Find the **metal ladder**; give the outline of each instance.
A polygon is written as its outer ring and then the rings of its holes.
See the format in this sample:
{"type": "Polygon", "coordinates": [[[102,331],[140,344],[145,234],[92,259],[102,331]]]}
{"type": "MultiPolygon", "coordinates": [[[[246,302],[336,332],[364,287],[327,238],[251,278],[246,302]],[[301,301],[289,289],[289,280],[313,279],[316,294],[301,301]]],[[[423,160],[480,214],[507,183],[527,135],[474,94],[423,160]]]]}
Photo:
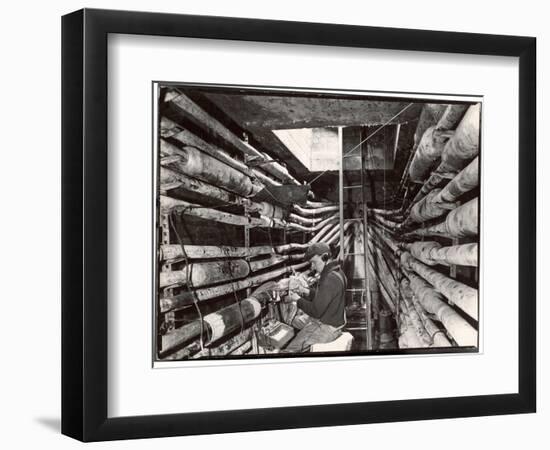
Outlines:
{"type": "MultiPolygon", "coordinates": [[[[367,350],[372,350],[373,346],[372,307],[372,302],[369,283],[368,270],[368,261],[367,226],[368,222],[365,185],[366,181],[366,164],[365,155],[363,151],[363,145],[359,146],[361,162],[361,171],[360,184],[356,185],[344,185],[344,160],[357,154],[344,155],[343,136],[343,127],[338,127],[338,136],[340,156],[339,177],[340,237],[342,262],[349,256],[354,256],[363,255],[365,272],[363,280],[363,287],[359,289],[355,288],[349,288],[345,290],[348,292],[362,292],[361,299],[361,303],[365,298],[365,304],[366,326],[353,328],[355,330],[365,330],[366,344],[367,350]],[[362,218],[363,234],[363,253],[345,253],[344,245],[344,191],[350,189],[361,189],[361,201],[363,214],[362,218]]],[[[362,138],[362,133],[360,139],[362,138]]]]}

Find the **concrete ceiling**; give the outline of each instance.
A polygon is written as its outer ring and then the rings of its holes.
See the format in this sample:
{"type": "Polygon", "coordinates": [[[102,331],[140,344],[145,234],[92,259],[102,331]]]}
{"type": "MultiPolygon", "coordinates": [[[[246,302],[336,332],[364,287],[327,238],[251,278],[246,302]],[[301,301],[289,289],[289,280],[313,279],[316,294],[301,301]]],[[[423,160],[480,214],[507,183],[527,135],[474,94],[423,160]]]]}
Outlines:
{"type": "Polygon", "coordinates": [[[307,179],[311,173],[308,169],[273,132],[273,130],[343,126],[375,126],[383,124],[410,124],[415,127],[423,106],[422,102],[411,104],[405,101],[382,101],[369,98],[337,98],[310,94],[306,97],[302,94],[295,95],[247,94],[240,92],[233,94],[203,91],[201,94],[241,128],[249,133],[250,137],[273,156],[285,162],[291,171],[298,177],[307,179]]]}
{"type": "Polygon", "coordinates": [[[400,101],[394,102],[359,99],[346,99],[315,97],[260,95],[232,95],[215,93],[205,95],[214,103],[242,125],[245,129],[266,129],[270,130],[300,128],[316,128],[334,126],[365,126],[379,125],[387,122],[392,123],[405,123],[418,118],[423,104],[414,104],[409,107],[393,120],[392,119],[410,103],[400,101]]]}

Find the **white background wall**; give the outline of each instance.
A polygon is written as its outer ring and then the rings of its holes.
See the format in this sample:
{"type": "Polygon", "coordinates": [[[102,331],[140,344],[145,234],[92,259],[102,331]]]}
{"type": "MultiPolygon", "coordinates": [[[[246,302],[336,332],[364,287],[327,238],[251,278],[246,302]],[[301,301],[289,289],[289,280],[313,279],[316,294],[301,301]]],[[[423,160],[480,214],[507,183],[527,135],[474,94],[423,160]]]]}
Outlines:
{"type": "MultiPolygon", "coordinates": [[[[549,105],[547,89],[550,60],[550,36],[544,2],[483,2],[466,0],[452,3],[438,1],[338,2],[303,2],[280,0],[276,2],[203,0],[199,2],[126,0],[75,2],[34,2],[21,0],[4,3],[0,17],[1,51],[0,139],[2,160],[0,176],[2,203],[0,250],[2,254],[0,328],[2,347],[0,381],[0,442],[3,448],[73,448],[83,445],[60,435],[60,141],[60,15],[82,7],[121,9],[294,20],[537,36],[538,42],[539,257],[538,272],[539,280],[546,276],[550,263],[541,253],[550,250],[550,238],[541,231],[549,226],[548,209],[543,206],[550,184],[543,174],[550,168],[550,157],[544,153],[544,107],[549,105]]],[[[548,384],[550,358],[546,349],[550,334],[539,319],[538,377],[538,414],[492,417],[249,433],[95,444],[95,448],[148,448],[153,445],[171,448],[295,448],[299,445],[332,448],[346,446],[422,449],[433,448],[460,449],[487,446],[494,448],[547,448],[550,400],[548,384]]],[[[547,318],[550,308],[544,298],[550,290],[539,281],[539,318],[547,318]]]]}

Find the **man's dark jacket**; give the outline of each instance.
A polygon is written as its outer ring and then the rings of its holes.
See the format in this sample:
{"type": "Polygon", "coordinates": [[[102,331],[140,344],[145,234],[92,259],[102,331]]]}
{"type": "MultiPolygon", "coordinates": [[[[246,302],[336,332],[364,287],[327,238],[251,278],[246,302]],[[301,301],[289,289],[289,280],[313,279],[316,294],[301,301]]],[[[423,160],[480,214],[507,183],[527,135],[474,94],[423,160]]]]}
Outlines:
{"type": "Polygon", "coordinates": [[[297,303],[298,307],[311,317],[318,319],[323,323],[337,327],[344,325],[345,292],[346,279],[337,261],[331,261],[326,264],[321,274],[316,289],[312,289],[307,299],[303,298],[299,299],[297,303]]]}

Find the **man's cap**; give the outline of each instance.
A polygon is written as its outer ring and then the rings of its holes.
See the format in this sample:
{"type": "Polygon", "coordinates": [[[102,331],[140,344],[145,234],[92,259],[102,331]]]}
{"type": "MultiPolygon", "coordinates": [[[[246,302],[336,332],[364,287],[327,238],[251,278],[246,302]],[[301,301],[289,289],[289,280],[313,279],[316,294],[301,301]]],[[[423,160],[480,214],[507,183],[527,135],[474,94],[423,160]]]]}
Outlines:
{"type": "Polygon", "coordinates": [[[321,242],[317,242],[319,243],[314,243],[309,246],[305,254],[305,258],[306,260],[310,260],[314,255],[322,255],[326,253],[331,254],[330,248],[328,244],[321,242]]]}

